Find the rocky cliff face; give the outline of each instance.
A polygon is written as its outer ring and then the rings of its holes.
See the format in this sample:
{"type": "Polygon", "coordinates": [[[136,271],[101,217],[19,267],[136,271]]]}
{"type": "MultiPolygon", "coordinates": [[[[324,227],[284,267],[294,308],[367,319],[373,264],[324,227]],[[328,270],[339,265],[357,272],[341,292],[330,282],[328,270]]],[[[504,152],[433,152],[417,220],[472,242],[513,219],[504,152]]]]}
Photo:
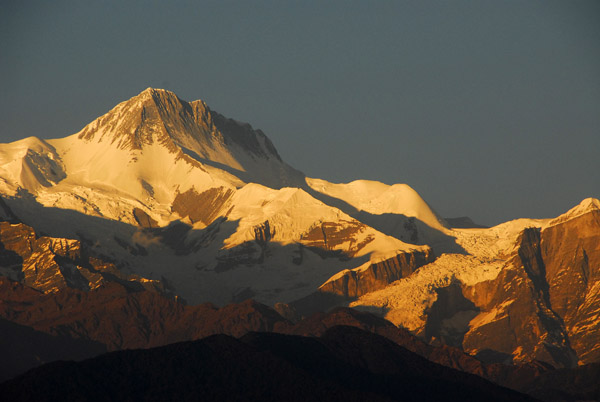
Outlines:
{"type": "Polygon", "coordinates": [[[500,352],[517,360],[537,359],[568,367],[578,363],[590,363],[600,359],[600,324],[598,317],[600,306],[600,210],[592,210],[582,215],[550,225],[540,230],[532,228],[524,231],[519,239],[517,251],[508,265],[495,280],[481,283],[466,289],[465,293],[483,312],[471,321],[471,328],[465,336],[463,346],[468,352],[485,354],[485,350],[500,352]]]}
{"type": "Polygon", "coordinates": [[[568,221],[547,227],[541,233],[540,253],[544,262],[548,287],[548,298],[553,310],[561,317],[570,340],[571,346],[583,363],[587,363],[600,361],[600,295],[600,210],[595,210],[568,221]]]}
{"type": "Polygon", "coordinates": [[[546,279],[546,270],[540,246],[540,233],[538,229],[531,228],[525,230],[519,238],[517,251],[509,263],[495,280],[481,283],[466,289],[466,296],[482,311],[470,323],[470,330],[464,335],[463,348],[470,353],[493,360],[526,361],[534,359],[551,362],[560,366],[573,367],[577,362],[576,355],[570,346],[569,339],[561,318],[552,308],[549,297],[549,288],[546,279]]]}
{"type": "Polygon", "coordinates": [[[385,287],[391,283],[401,278],[409,276],[420,267],[434,260],[435,258],[431,250],[428,249],[423,251],[416,251],[399,253],[392,257],[381,261],[367,264],[364,267],[351,270],[345,270],[328,281],[319,288],[319,292],[329,294],[340,296],[349,300],[354,299],[362,295],[385,287]]]}
{"type": "Polygon", "coordinates": [[[45,293],[54,292],[67,288],[86,290],[95,289],[107,282],[119,282],[132,287],[163,290],[162,283],[120,273],[114,264],[105,262],[89,255],[83,250],[81,242],[73,239],[55,238],[44,236],[38,237],[33,228],[22,223],[12,223],[4,221],[0,223],[0,272],[6,276],[45,293]]]}
{"type": "MultiPolygon", "coordinates": [[[[337,306],[347,306],[362,295],[382,289],[404,277],[408,277],[422,266],[436,259],[430,248],[421,248],[417,250],[409,250],[378,261],[368,262],[357,268],[349,270],[343,270],[327,280],[318,290],[307,296],[294,301],[291,304],[301,316],[306,316],[319,311],[326,311],[337,306]]],[[[379,314],[382,309],[378,309],[379,314]]]]}

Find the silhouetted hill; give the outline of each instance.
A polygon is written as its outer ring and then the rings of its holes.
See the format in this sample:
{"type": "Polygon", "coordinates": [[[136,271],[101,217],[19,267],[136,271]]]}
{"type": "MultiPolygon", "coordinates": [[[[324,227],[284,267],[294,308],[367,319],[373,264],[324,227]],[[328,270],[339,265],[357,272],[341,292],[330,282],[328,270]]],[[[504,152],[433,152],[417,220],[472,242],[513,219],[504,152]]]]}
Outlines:
{"type": "Polygon", "coordinates": [[[534,399],[517,392],[500,387],[478,377],[433,363],[395,344],[384,337],[351,327],[333,327],[319,338],[315,338],[266,333],[249,333],[240,339],[218,334],[198,341],[179,343],[152,349],[114,352],[82,362],[56,362],[31,371],[0,386],[0,395],[7,400],[32,401],[98,401],[133,400],[156,401],[174,400],[181,401],[298,401],[317,400],[340,401],[387,401],[394,400],[411,401],[446,400],[527,401],[534,399]]]}
{"type": "Polygon", "coordinates": [[[106,352],[106,347],[100,343],[82,339],[76,339],[66,336],[53,336],[0,318],[0,355],[2,361],[0,365],[0,381],[6,380],[17,374],[45,363],[57,360],[83,360],[106,352]]]}

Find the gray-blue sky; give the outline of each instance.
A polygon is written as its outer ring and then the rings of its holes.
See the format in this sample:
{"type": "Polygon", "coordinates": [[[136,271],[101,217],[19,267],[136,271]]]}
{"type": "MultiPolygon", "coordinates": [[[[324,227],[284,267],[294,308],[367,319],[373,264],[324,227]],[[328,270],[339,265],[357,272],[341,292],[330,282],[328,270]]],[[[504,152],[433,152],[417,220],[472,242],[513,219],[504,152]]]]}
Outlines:
{"type": "Polygon", "coordinates": [[[70,135],[113,106],[150,86],[170,89],[186,100],[202,99],[219,112],[262,129],[272,139],[284,159],[308,175],[339,182],[362,178],[411,184],[442,216],[468,215],[483,223],[492,224],[518,217],[553,217],[589,196],[600,196],[600,2],[596,1],[492,1],[338,2],[120,1],[116,2],[4,1],[0,7],[0,140],[6,142],[33,135],[48,139],[70,135]]]}

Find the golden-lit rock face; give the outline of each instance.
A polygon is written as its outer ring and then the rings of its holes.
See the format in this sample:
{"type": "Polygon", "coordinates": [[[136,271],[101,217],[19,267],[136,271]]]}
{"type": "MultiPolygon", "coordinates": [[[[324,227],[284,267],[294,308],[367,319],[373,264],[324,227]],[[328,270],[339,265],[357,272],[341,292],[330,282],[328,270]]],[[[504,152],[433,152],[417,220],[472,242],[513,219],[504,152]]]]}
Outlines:
{"type": "Polygon", "coordinates": [[[337,295],[348,299],[352,299],[373,291],[384,288],[391,283],[403,277],[407,277],[420,267],[434,260],[433,254],[430,250],[418,251],[413,251],[400,253],[388,259],[378,262],[372,263],[363,269],[351,270],[347,270],[337,278],[329,281],[319,288],[319,292],[337,295]]]}
{"type": "Polygon", "coordinates": [[[548,301],[548,290],[544,274],[545,270],[540,251],[540,235],[538,229],[532,228],[524,230],[518,241],[518,250],[505,268],[495,280],[478,284],[464,292],[482,312],[471,321],[471,329],[465,334],[463,346],[466,351],[483,357],[490,352],[501,354],[518,361],[534,359],[551,362],[560,366],[573,366],[577,360],[575,354],[569,346],[568,336],[561,322],[561,318],[552,309],[548,301]]]}
{"type": "Polygon", "coordinates": [[[465,288],[463,293],[483,312],[470,322],[472,328],[464,335],[463,347],[467,352],[484,354],[490,351],[503,353],[518,361],[537,359],[553,363],[559,366],[571,366],[577,363],[588,363],[600,360],[600,211],[596,210],[541,230],[533,228],[526,229],[519,238],[517,250],[509,263],[496,279],[465,288]]]}
{"type": "Polygon", "coordinates": [[[549,292],[549,300],[553,310],[562,318],[570,340],[571,346],[576,352],[581,362],[592,362],[600,360],[600,210],[595,210],[574,219],[547,228],[541,232],[541,253],[545,266],[549,292]]]}
{"type": "Polygon", "coordinates": [[[134,276],[122,274],[114,264],[105,262],[97,258],[87,256],[82,250],[81,242],[77,240],[43,236],[39,238],[31,227],[21,223],[0,222],[0,258],[3,275],[20,281],[27,286],[45,293],[51,293],[67,288],[73,288],[83,290],[90,290],[95,289],[107,282],[114,281],[121,282],[142,288],[159,289],[163,286],[159,282],[146,280],[134,276]]]}

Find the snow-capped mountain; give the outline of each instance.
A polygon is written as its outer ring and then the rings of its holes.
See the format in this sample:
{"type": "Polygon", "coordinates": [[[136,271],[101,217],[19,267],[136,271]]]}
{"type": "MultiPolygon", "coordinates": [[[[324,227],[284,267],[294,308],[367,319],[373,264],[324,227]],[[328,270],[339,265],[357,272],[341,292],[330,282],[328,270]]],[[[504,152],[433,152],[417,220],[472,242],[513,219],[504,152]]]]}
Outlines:
{"type": "MultiPolygon", "coordinates": [[[[600,270],[600,201],[592,198],[553,220],[518,219],[490,228],[454,228],[406,184],[389,185],[365,179],[342,184],[308,177],[285,163],[263,132],[214,112],[202,101],[187,102],[168,91],[150,88],[120,104],[73,135],[48,140],[32,137],[0,146],[0,275],[51,297],[67,288],[89,291],[116,283],[130,290],[144,289],[196,303],[211,302],[221,305],[252,298],[272,306],[281,301],[302,314],[337,305],[349,305],[377,313],[431,342],[447,343],[491,361],[525,361],[537,358],[561,367],[600,360],[600,325],[597,319],[600,270]]],[[[3,311],[4,318],[18,313],[3,311]]]]}
{"type": "MultiPolygon", "coordinates": [[[[314,192],[331,196],[323,187],[324,181],[311,180],[282,161],[270,140],[260,131],[211,111],[203,101],[185,102],[169,91],[148,89],[131,99],[121,103],[74,135],[52,140],[29,138],[0,147],[0,189],[9,206],[21,220],[41,233],[87,242],[91,253],[107,257],[125,273],[163,281],[171,291],[192,302],[212,301],[220,304],[247,297],[254,297],[264,302],[291,301],[309,295],[330,277],[341,270],[354,268],[368,261],[394,258],[400,254],[430,250],[427,245],[407,242],[382,232],[337,208],[312,196],[314,192]]],[[[366,207],[369,212],[403,213],[415,219],[437,222],[435,215],[421,198],[407,186],[400,188],[404,194],[399,199],[392,196],[399,188],[375,182],[363,182],[362,191],[353,183],[346,185],[327,184],[339,193],[352,194],[362,203],[366,194],[376,188],[381,191],[380,201],[366,207]]]]}
{"type": "Polygon", "coordinates": [[[303,181],[303,175],[283,162],[270,141],[260,130],[256,131],[246,124],[239,123],[213,112],[201,101],[189,103],[181,100],[173,93],[162,90],[147,89],[137,96],[120,104],[85,127],[78,133],[65,138],[47,141],[32,137],[2,147],[0,158],[3,193],[10,195],[22,188],[35,195],[44,205],[78,210],[108,218],[133,223],[133,215],[123,216],[121,211],[139,206],[158,220],[168,222],[171,213],[168,209],[177,195],[193,188],[204,190],[212,188],[238,189],[250,181],[275,188],[300,185],[303,181]]]}

